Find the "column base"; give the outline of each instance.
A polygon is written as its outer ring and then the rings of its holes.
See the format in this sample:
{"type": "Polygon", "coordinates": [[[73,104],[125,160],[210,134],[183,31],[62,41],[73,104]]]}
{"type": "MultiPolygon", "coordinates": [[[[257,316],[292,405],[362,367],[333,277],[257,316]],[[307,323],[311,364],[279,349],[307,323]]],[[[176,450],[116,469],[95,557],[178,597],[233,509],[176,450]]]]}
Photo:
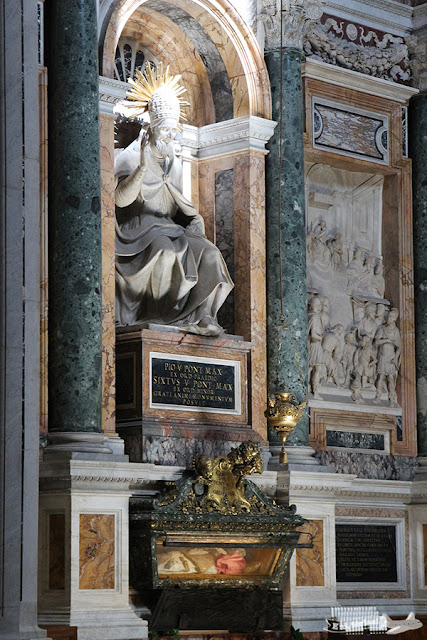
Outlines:
{"type": "Polygon", "coordinates": [[[286,464],[280,463],[279,458],[281,450],[281,445],[270,445],[271,458],[268,465],[268,469],[271,470],[307,471],[316,472],[329,473],[333,472],[332,468],[327,466],[321,466],[319,460],[314,458],[315,450],[310,446],[300,446],[284,447],[288,457],[288,463],[286,464]]]}
{"type": "Polygon", "coordinates": [[[417,459],[418,463],[418,468],[417,468],[415,476],[414,481],[427,481],[427,457],[423,456],[419,456],[417,459]]]}
{"type": "Polygon", "coordinates": [[[2,632],[1,636],[2,640],[50,640],[47,638],[46,631],[42,629],[32,629],[34,630],[25,631],[25,630],[17,632],[12,632],[4,634],[2,632]]]}
{"type": "Polygon", "coordinates": [[[124,455],[124,441],[120,438],[108,438],[104,433],[82,432],[50,432],[48,435],[48,445],[44,451],[44,460],[61,460],[72,459],[105,461],[109,460],[117,462],[127,462],[129,457],[124,455]]]}
{"type": "Polygon", "coordinates": [[[50,615],[46,614],[41,617],[39,621],[49,632],[49,627],[60,626],[75,628],[77,629],[77,640],[145,640],[148,636],[148,625],[147,621],[140,619],[129,607],[129,611],[122,611],[114,612],[114,610],[100,611],[81,611],[66,618],[61,618],[54,614],[50,615]]]}

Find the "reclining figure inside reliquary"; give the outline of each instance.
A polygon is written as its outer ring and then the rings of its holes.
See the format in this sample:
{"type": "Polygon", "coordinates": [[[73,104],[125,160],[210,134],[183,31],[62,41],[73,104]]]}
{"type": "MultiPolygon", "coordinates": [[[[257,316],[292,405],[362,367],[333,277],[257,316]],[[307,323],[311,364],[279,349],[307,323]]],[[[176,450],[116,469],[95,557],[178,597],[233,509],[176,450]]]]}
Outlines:
{"type": "Polygon", "coordinates": [[[310,395],[315,400],[398,408],[396,388],[400,365],[401,337],[398,325],[399,312],[385,296],[389,295],[385,281],[382,247],[382,176],[338,170],[322,165],[313,165],[308,173],[307,238],[309,378],[310,395]]]}

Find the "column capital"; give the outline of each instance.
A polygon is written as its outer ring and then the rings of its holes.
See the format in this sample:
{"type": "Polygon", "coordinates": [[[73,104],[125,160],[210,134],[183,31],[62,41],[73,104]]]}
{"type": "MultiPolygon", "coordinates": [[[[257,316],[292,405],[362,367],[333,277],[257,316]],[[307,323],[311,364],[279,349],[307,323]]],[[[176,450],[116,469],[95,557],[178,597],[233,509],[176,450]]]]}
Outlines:
{"type": "Polygon", "coordinates": [[[323,13],[323,5],[322,0],[263,0],[263,7],[262,16],[266,38],[266,49],[273,49],[281,46],[302,49],[304,35],[314,22],[318,21],[321,17],[323,13]],[[282,29],[282,39],[281,36],[281,12],[283,12],[282,29]]]}
{"type": "MultiPolygon", "coordinates": [[[[413,84],[422,92],[427,92],[427,24],[423,29],[415,31],[405,40],[408,48],[410,62],[409,62],[412,75],[413,84]]],[[[426,13],[426,20],[427,18],[427,11],[426,13]]]]}

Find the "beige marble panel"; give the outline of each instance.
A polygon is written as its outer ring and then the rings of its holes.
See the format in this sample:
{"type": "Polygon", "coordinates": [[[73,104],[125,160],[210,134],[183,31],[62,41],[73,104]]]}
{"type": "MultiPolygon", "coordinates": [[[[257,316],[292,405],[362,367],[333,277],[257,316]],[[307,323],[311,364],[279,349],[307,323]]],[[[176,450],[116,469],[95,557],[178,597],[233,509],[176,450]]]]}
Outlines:
{"type": "Polygon", "coordinates": [[[199,161],[199,185],[200,211],[205,219],[206,233],[209,239],[215,243],[215,172],[234,168],[234,225],[235,233],[234,242],[235,264],[235,332],[254,344],[251,353],[248,385],[250,410],[250,424],[266,441],[266,421],[264,415],[267,394],[266,385],[266,299],[265,276],[265,157],[263,153],[250,151],[199,161]]]}
{"type": "Polygon", "coordinates": [[[111,514],[80,514],[79,547],[79,589],[114,589],[115,585],[115,516],[111,514]]]}
{"type": "Polygon", "coordinates": [[[115,186],[114,177],[114,121],[111,116],[100,114],[100,129],[101,147],[100,151],[101,169],[102,218],[101,223],[102,255],[102,424],[105,434],[112,437],[117,435],[115,431],[115,201],[114,190],[115,186]]]}
{"type": "Polygon", "coordinates": [[[48,576],[48,584],[50,590],[64,590],[65,586],[65,513],[49,514],[49,553],[48,576]]]}
{"type": "MultiPolygon", "coordinates": [[[[305,533],[309,533],[312,537],[313,549],[296,549],[296,586],[325,586],[324,565],[323,525],[323,520],[311,520],[299,529],[305,533]]],[[[300,542],[304,543],[309,541],[309,536],[302,536],[300,542]]]]}
{"type": "Polygon", "coordinates": [[[266,386],[267,373],[266,356],[266,290],[265,275],[266,271],[265,260],[265,157],[262,153],[251,151],[251,153],[236,155],[234,177],[235,201],[235,278],[239,285],[236,289],[235,298],[236,318],[236,333],[249,337],[253,344],[251,355],[251,371],[250,390],[252,410],[252,426],[265,440],[267,436],[265,415],[267,391],[266,386]]]}

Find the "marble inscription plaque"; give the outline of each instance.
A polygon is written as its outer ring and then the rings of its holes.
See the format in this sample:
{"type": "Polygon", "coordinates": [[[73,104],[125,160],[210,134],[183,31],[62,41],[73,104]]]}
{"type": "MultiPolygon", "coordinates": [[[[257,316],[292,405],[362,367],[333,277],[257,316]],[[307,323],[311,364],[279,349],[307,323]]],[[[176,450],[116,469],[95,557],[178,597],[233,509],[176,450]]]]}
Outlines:
{"type": "Polygon", "coordinates": [[[155,352],[150,354],[150,408],[174,409],[212,413],[241,414],[240,367],[240,361],[224,360],[155,352]]]}
{"type": "Polygon", "coordinates": [[[334,430],[333,431],[328,429],[326,432],[326,445],[330,447],[336,447],[385,451],[385,439],[384,434],[377,434],[358,432],[353,432],[334,430]]]}
{"type": "Polygon", "coordinates": [[[336,524],[336,583],[397,583],[396,544],[396,527],[392,525],[378,525],[336,524]]]}

